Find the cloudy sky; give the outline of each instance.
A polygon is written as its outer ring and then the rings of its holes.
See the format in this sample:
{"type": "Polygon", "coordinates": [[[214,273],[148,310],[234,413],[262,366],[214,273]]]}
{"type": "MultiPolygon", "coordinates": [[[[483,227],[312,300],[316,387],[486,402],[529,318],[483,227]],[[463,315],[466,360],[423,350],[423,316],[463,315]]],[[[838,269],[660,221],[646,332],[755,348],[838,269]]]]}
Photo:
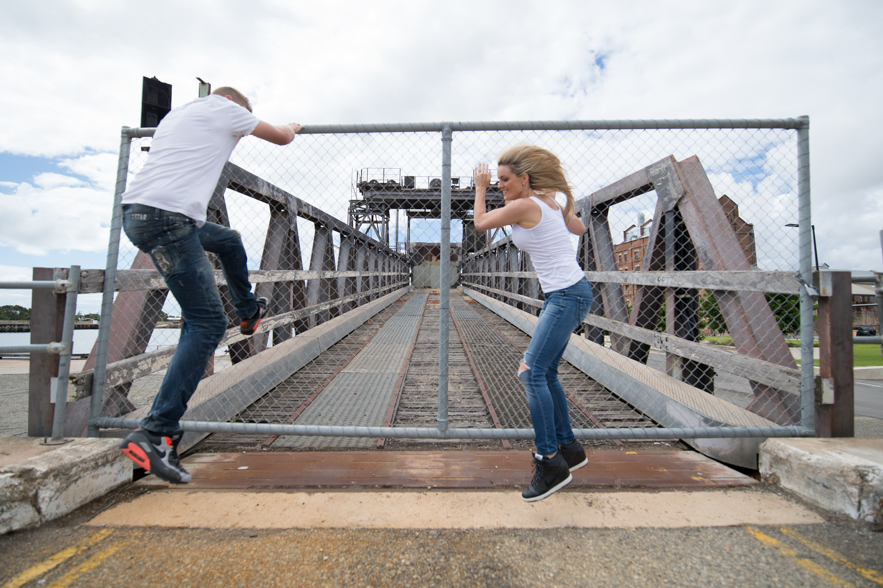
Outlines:
{"type": "MultiPolygon", "coordinates": [[[[311,124],[458,121],[690,118],[785,118],[811,116],[812,209],[821,261],[837,268],[883,270],[879,232],[883,227],[883,119],[879,114],[883,84],[883,4],[877,0],[728,2],[454,1],[299,2],[295,1],[190,1],[135,3],[100,0],[23,2],[0,0],[0,192],[0,272],[3,280],[27,280],[34,266],[104,268],[120,127],[139,124],[142,75],[173,84],[173,107],[197,97],[197,76],[218,85],[234,85],[251,97],[257,114],[267,121],[311,124]]],[[[30,306],[29,295],[0,290],[0,303],[30,306]]]]}

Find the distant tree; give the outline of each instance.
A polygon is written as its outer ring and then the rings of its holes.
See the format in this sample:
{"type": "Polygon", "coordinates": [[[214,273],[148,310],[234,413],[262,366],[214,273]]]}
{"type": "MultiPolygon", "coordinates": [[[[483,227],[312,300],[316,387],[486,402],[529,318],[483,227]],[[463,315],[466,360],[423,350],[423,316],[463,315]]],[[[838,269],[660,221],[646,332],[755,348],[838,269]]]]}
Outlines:
{"type": "MultiPolygon", "coordinates": [[[[799,331],[800,323],[799,295],[794,295],[767,293],[765,296],[780,329],[785,336],[799,331]]],[[[713,292],[707,291],[700,299],[700,328],[711,330],[713,334],[727,333],[727,327],[713,292]]]]}
{"type": "Polygon", "coordinates": [[[0,320],[12,320],[29,321],[31,312],[30,309],[17,305],[7,305],[3,306],[0,306],[0,320]]]}
{"type": "Polygon", "coordinates": [[[709,329],[714,335],[728,331],[722,314],[717,303],[716,298],[712,291],[705,291],[705,293],[700,295],[699,308],[700,329],[709,329]]]}
{"type": "Polygon", "coordinates": [[[787,335],[799,332],[800,328],[800,310],[799,295],[779,294],[766,293],[766,298],[775,317],[778,325],[783,334],[787,335]]]}

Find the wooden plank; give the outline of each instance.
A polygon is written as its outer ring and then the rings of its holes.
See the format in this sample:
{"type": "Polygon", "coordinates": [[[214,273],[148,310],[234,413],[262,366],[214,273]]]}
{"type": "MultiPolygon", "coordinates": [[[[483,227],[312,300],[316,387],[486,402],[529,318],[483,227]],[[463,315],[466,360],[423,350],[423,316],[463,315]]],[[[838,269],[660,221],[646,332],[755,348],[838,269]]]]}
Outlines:
{"type": "Polygon", "coordinates": [[[358,241],[366,243],[383,250],[389,250],[392,255],[400,255],[390,250],[385,244],[371,238],[329,214],[298,198],[250,172],[234,164],[227,162],[224,169],[229,175],[229,188],[236,191],[268,204],[277,203],[297,210],[297,215],[312,222],[321,224],[329,229],[349,236],[358,241]]]}
{"type": "MultiPolygon", "coordinates": [[[[604,316],[602,287],[598,282],[588,278],[589,273],[595,273],[597,269],[594,246],[589,228],[581,235],[579,241],[581,247],[578,254],[578,260],[587,277],[592,289],[592,304],[589,314],[593,316],[604,316]]],[[[587,324],[584,335],[588,339],[600,345],[604,345],[605,333],[601,330],[587,324]]],[[[579,211],[581,218],[586,224],[591,215],[591,198],[584,198],[576,203],[575,209],[579,211]]]]}
{"type": "MultiPolygon", "coordinates": [[[[366,246],[363,244],[359,244],[356,249],[356,254],[355,269],[358,275],[356,278],[356,293],[362,294],[361,293],[368,289],[367,286],[367,279],[366,275],[368,267],[366,246]]],[[[361,304],[364,298],[360,295],[357,299],[357,304],[361,304]]]]}
{"type": "MultiPolygon", "coordinates": [[[[798,394],[800,389],[800,375],[798,370],[790,369],[758,359],[675,337],[652,330],[610,320],[604,317],[590,314],[585,320],[584,324],[619,334],[628,338],[685,358],[713,366],[717,370],[749,379],[798,394]]],[[[465,286],[498,299],[509,294],[505,292],[472,283],[464,283],[465,286]]],[[[532,307],[541,308],[542,301],[518,295],[517,300],[532,307]]]]}
{"type": "Polygon", "coordinates": [[[818,323],[820,346],[819,376],[820,385],[833,393],[833,403],[816,403],[816,427],[818,437],[854,437],[854,378],[853,369],[851,272],[826,272],[830,278],[831,293],[830,297],[819,297],[818,323]]]}
{"type": "Polygon", "coordinates": [[[471,282],[463,282],[464,287],[470,287],[492,296],[497,299],[502,299],[509,298],[530,307],[541,308],[543,304],[543,301],[532,297],[513,294],[509,292],[495,288],[488,287],[479,283],[471,282]]]}
{"type": "Polygon", "coordinates": [[[667,213],[674,210],[678,202],[685,192],[684,187],[679,175],[674,157],[670,156],[660,161],[649,166],[646,171],[657,194],[660,208],[662,213],[667,213]]]}
{"type": "MultiPolygon", "coordinates": [[[[341,236],[340,245],[338,255],[337,268],[345,271],[350,269],[354,266],[355,259],[352,253],[353,246],[352,241],[345,236],[341,236]]],[[[338,277],[336,281],[336,296],[339,300],[345,298],[355,291],[354,278],[338,277]]],[[[345,302],[340,307],[340,312],[344,313],[350,310],[352,306],[350,302],[345,302]]]]}
{"type": "MultiPolygon", "coordinates": [[[[252,284],[271,282],[275,283],[282,282],[318,279],[355,278],[367,273],[354,270],[344,271],[316,271],[297,269],[290,270],[249,270],[249,279],[252,284]]],[[[167,287],[159,272],[155,270],[122,269],[116,272],[116,291],[122,292],[166,289],[167,287]]],[[[92,269],[84,271],[86,276],[79,289],[78,293],[98,293],[103,292],[104,270],[92,269]]],[[[404,270],[379,272],[376,275],[388,278],[394,278],[408,273],[404,270]]],[[[227,285],[222,270],[215,270],[215,279],[219,286],[227,285]]]]}
{"type": "MultiPolygon", "coordinates": [[[[211,489],[341,488],[378,489],[403,488],[448,490],[467,489],[505,489],[524,486],[530,479],[530,455],[526,452],[500,451],[463,451],[449,452],[427,451],[317,451],[313,452],[287,452],[196,454],[183,461],[194,477],[186,490],[211,489]]],[[[712,488],[749,486],[756,483],[753,479],[694,452],[666,450],[638,451],[588,450],[589,465],[574,473],[570,488],[712,488]]]]}
{"type": "MultiPolygon", "coordinates": [[[[159,317],[159,313],[168,294],[168,290],[143,291],[119,293],[114,301],[112,317],[113,325],[109,337],[107,362],[112,363],[121,359],[143,353],[159,317]]],[[[153,269],[153,263],[149,255],[139,251],[131,267],[136,270],[153,269]]],[[[83,370],[93,369],[97,343],[95,343],[83,370]]]]}
{"type": "MultiPolygon", "coordinates": [[[[795,273],[783,271],[766,271],[754,270],[729,272],[725,271],[694,271],[672,272],[643,270],[634,272],[606,271],[585,271],[588,282],[658,287],[689,288],[712,290],[747,291],[789,294],[799,294],[800,283],[795,273]]],[[[536,277],[536,272],[518,271],[510,271],[501,273],[501,277],[526,279],[536,277]]],[[[461,276],[473,279],[486,274],[471,269],[463,272],[461,276]]]]}
{"type": "MultiPolygon", "coordinates": [[[[191,399],[183,420],[190,420],[223,422],[232,417],[354,330],[409,291],[411,287],[405,287],[361,307],[346,315],[334,318],[310,331],[312,336],[296,337],[261,353],[259,357],[250,357],[216,375],[203,379],[191,399]]],[[[184,452],[208,434],[187,432],[179,445],[179,452],[184,452]]],[[[137,419],[143,418],[149,409],[145,407],[126,415],[126,418],[137,419]]]]}
{"type": "MultiPolygon", "coordinates": [[[[662,303],[663,291],[656,283],[650,287],[636,286],[632,302],[633,308],[628,322],[634,326],[655,331],[662,303]]],[[[661,220],[663,215],[663,206],[658,198],[650,233],[642,262],[642,273],[650,274],[665,269],[664,237],[665,233],[661,220]]],[[[649,346],[633,340],[625,344],[623,351],[626,356],[634,360],[646,364],[649,357],[649,346]]],[[[636,272],[617,272],[621,275],[630,276],[636,272]]],[[[664,272],[668,276],[676,276],[676,273],[664,272]]]]}
{"type": "MultiPolygon", "coordinates": [[[[106,387],[109,388],[134,381],[136,379],[165,368],[171,359],[176,346],[168,347],[108,364],[106,371],[106,387]]],[[[312,307],[302,308],[264,319],[259,330],[264,331],[272,330],[284,325],[294,324],[321,310],[325,310],[334,304],[339,304],[339,299],[312,307]]],[[[72,378],[79,395],[88,395],[91,391],[93,370],[84,370],[72,378]]],[[[218,348],[227,345],[229,341],[236,342],[247,338],[238,332],[238,327],[227,331],[218,348]]],[[[390,288],[403,287],[408,284],[404,281],[379,290],[375,294],[382,296],[387,294],[390,288]]],[[[356,293],[347,298],[348,301],[358,301],[363,294],[356,293]]]]}
{"type": "MultiPolygon", "coordinates": [[[[229,187],[230,170],[225,167],[220,177],[207,209],[207,220],[231,229],[226,204],[226,192],[229,187]]],[[[235,364],[257,353],[266,347],[267,333],[260,333],[251,338],[233,342],[229,346],[228,350],[231,362],[235,364]]],[[[223,304],[225,314],[229,324],[238,324],[243,317],[237,315],[230,292],[225,280],[219,283],[216,279],[217,285],[223,304]]],[[[217,255],[209,252],[208,256],[216,271],[221,271],[221,263],[217,255]]],[[[205,376],[211,375],[213,371],[214,355],[211,354],[205,376]]]]}
{"type": "Polygon", "coordinates": [[[600,207],[606,207],[616,203],[647,192],[651,191],[653,188],[649,173],[647,168],[637,171],[630,175],[593,193],[589,197],[592,209],[596,209],[600,207]]]}
{"type": "MultiPolygon", "coordinates": [[[[617,352],[573,335],[564,353],[564,359],[621,398],[664,427],[746,426],[751,427],[775,426],[769,420],[717,398],[645,365],[623,356],[617,352]]],[[[757,456],[762,438],[730,438],[726,439],[689,439],[683,440],[704,454],[724,462],[753,469],[757,468],[757,456]]],[[[535,327],[537,318],[470,290],[465,293],[530,335],[535,327]]]]}
{"type": "MultiPolygon", "coordinates": [[[[28,437],[51,437],[54,415],[54,405],[51,401],[51,380],[59,375],[59,356],[43,352],[34,352],[30,354],[29,369],[28,416],[28,437]]],[[[32,309],[30,325],[30,344],[45,344],[62,341],[66,295],[58,295],[51,289],[32,289],[32,309]]],[[[67,278],[65,270],[56,270],[52,268],[32,268],[32,281],[50,281],[67,278]]]]}
{"type": "MultiPolygon", "coordinates": [[[[279,267],[288,270],[303,270],[296,209],[288,207],[284,212],[280,211],[280,216],[284,215],[284,224],[280,223],[278,230],[283,233],[279,267]]],[[[295,280],[274,281],[272,302],[274,315],[281,315],[306,306],[304,282],[295,280]]],[[[273,329],[274,344],[287,340],[296,332],[300,332],[307,329],[306,322],[298,321],[293,324],[273,329]]]]}
{"type": "MultiPolygon", "coordinates": [[[[714,270],[728,270],[745,271],[750,269],[741,245],[713,191],[704,169],[696,157],[692,157],[678,164],[686,191],[678,206],[704,268],[714,270]]],[[[719,307],[738,352],[796,370],[796,365],[765,297],[759,292],[715,292],[719,307]]],[[[792,424],[799,421],[799,397],[757,384],[752,384],[755,397],[751,409],[780,424],[792,424]]]]}
{"type": "Polygon", "coordinates": [[[647,329],[615,322],[605,318],[589,316],[585,322],[602,329],[621,334],[632,339],[684,358],[712,366],[717,370],[749,379],[796,394],[800,392],[800,377],[798,369],[790,369],[762,360],[661,333],[647,329]]]}
{"type": "MultiPolygon", "coordinates": [[[[613,271],[617,270],[612,238],[606,209],[590,216],[589,228],[595,259],[596,267],[603,271],[613,271]]],[[[617,284],[606,283],[601,289],[605,315],[609,318],[622,322],[628,322],[626,306],[621,287],[617,284]]],[[[628,342],[616,335],[611,335],[611,347],[621,353],[628,342]]]]}

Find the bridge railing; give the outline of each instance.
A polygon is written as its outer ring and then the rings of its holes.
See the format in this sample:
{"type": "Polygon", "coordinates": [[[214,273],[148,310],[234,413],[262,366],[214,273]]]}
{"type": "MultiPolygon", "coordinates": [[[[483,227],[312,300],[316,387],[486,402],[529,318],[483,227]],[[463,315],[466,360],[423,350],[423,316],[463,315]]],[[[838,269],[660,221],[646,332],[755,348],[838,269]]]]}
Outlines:
{"type": "Polygon", "coordinates": [[[14,282],[0,282],[0,289],[27,289],[33,291],[34,311],[33,320],[26,323],[31,334],[31,344],[0,346],[0,354],[27,354],[30,359],[31,388],[29,402],[28,436],[48,436],[51,429],[51,439],[45,439],[43,444],[52,445],[67,443],[64,438],[68,396],[68,381],[73,344],[73,336],[76,319],[77,299],[80,283],[80,266],[72,266],[68,269],[58,269],[34,268],[34,281],[14,282]]]}
{"type": "MultiPolygon", "coordinates": [[[[505,147],[526,142],[548,147],[564,162],[588,234],[573,243],[596,290],[597,305],[586,324],[587,340],[605,349],[600,331],[608,332],[611,351],[636,363],[662,352],[666,377],[707,393],[717,374],[737,372],[749,385],[746,404],[765,405],[756,412],[770,427],[728,426],[722,433],[701,425],[677,428],[681,437],[750,437],[807,434],[814,430],[813,313],[808,142],[808,118],[778,120],[486,122],[308,126],[289,147],[278,148],[247,137],[234,152],[209,208],[209,219],[231,226],[242,233],[259,293],[270,293],[275,306],[262,336],[240,341],[235,331],[225,340],[226,350],[207,370],[216,382],[229,371],[228,394],[251,398],[235,375],[247,369],[278,374],[261,380],[264,386],[293,366],[283,362],[268,371],[274,349],[319,339],[318,328],[334,319],[341,321],[424,275],[428,287],[457,282],[457,264],[463,268],[463,281],[477,294],[493,294],[524,314],[536,315],[540,291],[529,261],[507,241],[489,246],[497,237],[476,231],[471,221],[471,181],[453,182],[453,178],[470,178],[476,162],[492,163],[505,147]],[[386,185],[349,207],[354,171],[367,168],[398,168],[404,177],[438,177],[429,187],[386,185]],[[722,351],[699,340],[713,332],[732,339],[732,350],[722,351]],[[795,364],[784,335],[799,339],[801,368],[795,364]]],[[[129,176],[142,166],[152,129],[124,129],[107,269],[93,280],[105,297],[92,377],[92,434],[97,427],[130,426],[151,394],[114,379],[110,365],[131,361],[159,368],[170,354],[177,332],[160,342],[144,336],[163,315],[180,315],[148,263],[120,232],[119,200],[129,176]]],[[[438,412],[436,429],[356,426],[301,427],[283,422],[226,423],[229,410],[184,418],[187,431],[229,430],[245,432],[268,426],[277,434],[389,437],[397,436],[530,438],[530,428],[450,429],[448,418],[449,289],[439,289],[438,412]]],[[[612,428],[579,430],[580,437],[661,438],[669,433],[612,428]]]]}
{"type": "MultiPolygon", "coordinates": [[[[211,255],[216,276],[231,326],[205,371],[207,377],[231,364],[236,365],[361,306],[408,287],[409,269],[406,258],[381,242],[346,224],[331,214],[232,162],[227,162],[208,208],[208,220],[240,230],[249,256],[250,276],[256,295],[270,299],[269,314],[254,337],[241,336],[220,263],[211,255]]],[[[173,356],[180,329],[163,320],[169,315],[180,315],[180,310],[148,256],[136,250],[121,231],[121,198],[129,176],[139,168],[149,147],[145,142],[155,129],[123,129],[107,269],[82,271],[81,293],[104,293],[98,338],[83,371],[73,377],[79,404],[89,403],[89,411],[73,411],[83,417],[70,428],[86,430],[86,418],[117,417],[147,410],[156,392],[157,382],[173,356]],[[150,380],[146,392],[137,387],[150,380]]]]}
{"type": "MultiPolygon", "coordinates": [[[[812,410],[804,410],[801,401],[801,377],[785,336],[800,329],[799,299],[801,288],[799,275],[792,271],[762,271],[757,263],[769,266],[769,235],[761,234],[740,215],[740,207],[727,195],[718,196],[697,156],[678,162],[671,156],[635,172],[577,201],[575,207],[588,229],[579,239],[576,256],[595,292],[594,306],[584,325],[585,337],[641,364],[649,364],[651,350],[659,353],[666,373],[714,396],[717,374],[726,374],[744,381],[742,407],[781,425],[812,425],[812,410]],[[644,221],[643,214],[622,232],[622,242],[614,243],[617,206],[628,204],[650,192],[655,193],[647,208],[652,220],[644,221]],[[702,340],[727,343],[723,346],[702,344],[702,340]]],[[[510,236],[467,257],[463,264],[462,284],[534,314],[543,306],[529,254],[519,250],[510,236]]],[[[741,209],[744,216],[755,219],[758,211],[741,209]]]]}

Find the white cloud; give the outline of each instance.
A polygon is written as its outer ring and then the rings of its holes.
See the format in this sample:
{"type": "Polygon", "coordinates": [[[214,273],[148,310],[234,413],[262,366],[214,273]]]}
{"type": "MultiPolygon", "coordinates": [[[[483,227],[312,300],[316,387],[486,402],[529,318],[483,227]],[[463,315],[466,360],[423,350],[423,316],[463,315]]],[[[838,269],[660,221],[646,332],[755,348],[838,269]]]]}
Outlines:
{"type": "MultiPolygon", "coordinates": [[[[776,3],[747,0],[739,3],[647,2],[592,3],[574,0],[551,3],[519,1],[434,3],[417,1],[298,3],[278,1],[158,2],[142,5],[104,0],[6,3],[0,27],[0,75],[6,82],[0,100],[0,152],[70,158],[60,164],[73,175],[43,175],[26,184],[10,184],[1,176],[3,210],[19,215],[11,233],[0,238],[22,251],[105,247],[110,197],[115,179],[120,126],[139,123],[141,75],[173,83],[173,106],[196,97],[197,75],[216,84],[234,84],[253,98],[256,114],[272,122],[347,123],[423,121],[698,118],[780,118],[810,115],[814,221],[822,260],[839,267],[882,267],[878,238],[883,171],[877,138],[883,129],[876,112],[883,84],[883,40],[878,31],[883,5],[877,1],[776,3]]],[[[628,137],[591,144],[578,162],[566,162],[583,191],[591,191],[672,152],[663,148],[647,150],[628,137]]],[[[298,196],[320,198],[302,185],[315,186],[313,177],[322,173],[347,174],[369,162],[351,155],[326,153],[327,159],[293,159],[293,166],[276,174],[298,196]]],[[[793,150],[774,147],[763,161],[780,184],[765,183],[763,195],[795,191],[779,169],[793,164],[793,150]]],[[[319,206],[342,217],[349,192],[347,180],[319,206]]],[[[490,142],[461,150],[462,157],[493,157],[503,146],[490,142]]],[[[378,151],[374,160],[395,166],[395,153],[378,151]]],[[[734,180],[726,189],[749,196],[749,186],[734,180]]],[[[422,158],[438,157],[438,142],[433,139],[422,158]]],[[[467,173],[473,162],[461,161],[454,175],[467,173]]],[[[264,170],[277,165],[269,160],[252,163],[264,170]]],[[[677,157],[693,154],[686,145],[677,157]]],[[[389,148],[382,138],[374,146],[389,148]]]]}
{"type": "Polygon", "coordinates": [[[4,212],[5,229],[0,236],[0,246],[11,247],[22,253],[33,255],[44,255],[53,250],[65,252],[75,250],[96,252],[106,250],[108,241],[111,213],[112,193],[88,185],[80,179],[53,173],[44,173],[35,177],[35,185],[24,183],[14,185],[10,193],[0,193],[0,207],[4,212]]]}
{"type": "Polygon", "coordinates": [[[82,186],[84,182],[76,178],[55,173],[48,172],[36,175],[33,179],[35,185],[41,189],[48,190],[64,187],[69,187],[82,186]]]}
{"type": "Polygon", "coordinates": [[[84,177],[96,188],[112,193],[115,185],[118,158],[117,154],[105,153],[91,154],[60,160],[59,166],[67,169],[72,173],[84,177]]]}
{"type": "MultiPolygon", "coordinates": [[[[24,282],[33,280],[33,269],[29,267],[24,267],[4,265],[0,265],[0,281],[5,282],[24,282]]],[[[31,307],[32,291],[28,290],[21,290],[3,289],[0,293],[0,305],[17,305],[27,307],[31,307]]]]}
{"type": "Polygon", "coordinates": [[[0,265],[0,276],[2,276],[1,280],[5,282],[16,282],[31,281],[33,278],[32,268],[4,265],[0,265]]]}

